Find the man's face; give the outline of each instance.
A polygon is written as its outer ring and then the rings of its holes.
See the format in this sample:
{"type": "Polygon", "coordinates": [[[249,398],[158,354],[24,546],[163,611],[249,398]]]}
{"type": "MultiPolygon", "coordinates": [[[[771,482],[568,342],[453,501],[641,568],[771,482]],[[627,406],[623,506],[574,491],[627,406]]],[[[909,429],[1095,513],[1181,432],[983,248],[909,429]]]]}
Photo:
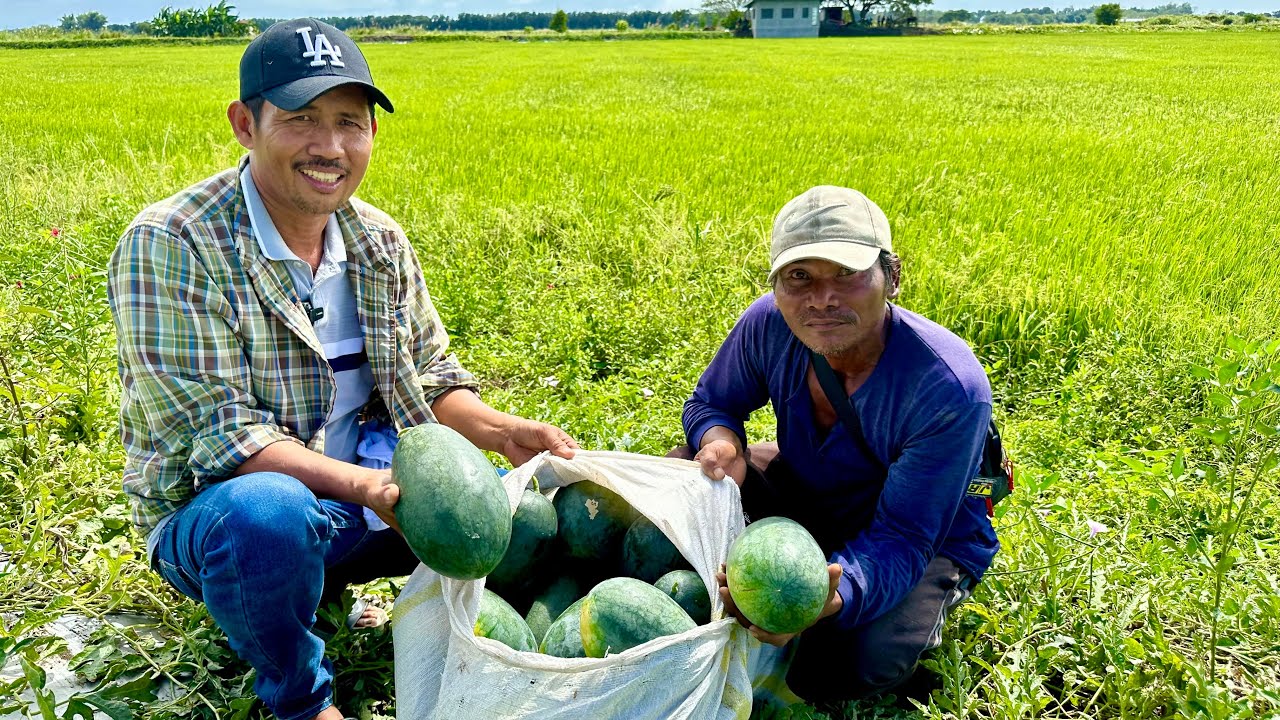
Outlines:
{"type": "Polygon", "coordinates": [[[878,263],[865,270],[856,272],[830,261],[810,259],[797,261],[786,266],[779,272],[775,284],[775,302],[791,330],[807,347],[824,356],[836,356],[872,341],[885,314],[887,301],[897,295],[896,283],[887,278],[878,263]]]}
{"type": "Polygon", "coordinates": [[[369,164],[376,128],[365,92],[357,85],[344,85],[324,93],[299,110],[287,111],[266,102],[251,133],[243,134],[236,128],[239,141],[250,149],[250,163],[255,184],[269,206],[304,215],[328,216],[349,200],[359,186],[369,164]]]}

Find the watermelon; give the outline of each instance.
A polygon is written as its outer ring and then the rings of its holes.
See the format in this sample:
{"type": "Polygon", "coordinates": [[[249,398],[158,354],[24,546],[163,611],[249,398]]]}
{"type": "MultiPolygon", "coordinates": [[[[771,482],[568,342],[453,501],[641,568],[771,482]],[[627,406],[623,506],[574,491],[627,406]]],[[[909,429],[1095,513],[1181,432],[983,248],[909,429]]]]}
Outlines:
{"type": "Polygon", "coordinates": [[[566,608],[547,630],[540,646],[541,652],[548,655],[565,658],[578,658],[587,657],[582,642],[580,631],[580,610],[585,598],[580,598],[566,608]]]}
{"type": "Polygon", "coordinates": [[[711,601],[707,587],[698,574],[690,570],[675,570],[665,574],[654,583],[655,587],[667,594],[700,625],[710,622],[711,601]]]}
{"type": "Polygon", "coordinates": [[[491,590],[485,589],[482,593],[478,616],[474,629],[474,634],[479,637],[486,637],[502,643],[515,650],[537,652],[537,643],[529,627],[512,606],[491,590]]]}
{"type": "Polygon", "coordinates": [[[512,528],[510,502],[497,472],[482,452],[454,430],[443,425],[433,423],[416,426],[402,433],[392,459],[392,478],[400,488],[400,498],[395,507],[395,514],[408,545],[423,563],[442,575],[461,580],[474,580],[489,574],[500,562],[508,547],[512,528]]]}
{"type": "Polygon", "coordinates": [[[726,562],[728,586],[737,609],[753,624],[770,633],[783,634],[799,632],[813,624],[821,613],[829,593],[827,563],[820,547],[807,530],[796,522],[782,517],[772,517],[750,524],[732,545],[726,562]]]}
{"type": "Polygon", "coordinates": [[[550,501],[537,492],[525,490],[511,521],[511,539],[507,549],[500,562],[487,576],[486,586],[497,592],[512,591],[528,584],[554,545],[558,523],[555,510],[550,501]]]}
{"type": "Polygon", "coordinates": [[[625,533],[635,518],[635,512],[623,498],[613,491],[590,481],[581,481],[558,489],[553,502],[558,518],[558,535],[568,556],[574,558],[615,563],[620,553],[625,533]]]}
{"type": "Polygon", "coordinates": [[[541,642],[552,622],[560,616],[569,605],[583,597],[587,588],[572,576],[563,576],[556,579],[534,599],[524,618],[533,632],[536,639],[541,642]]]}
{"type": "Polygon", "coordinates": [[[619,653],[659,637],[681,633],[695,628],[696,624],[682,608],[668,595],[654,586],[633,578],[621,577],[607,580],[594,587],[584,599],[580,609],[580,626],[583,645],[588,657],[601,658],[610,653],[619,653]]]}
{"type": "Polygon", "coordinates": [[[677,548],[661,529],[645,516],[641,515],[632,524],[625,535],[623,545],[623,574],[651,583],[672,570],[690,567],[677,548]]]}

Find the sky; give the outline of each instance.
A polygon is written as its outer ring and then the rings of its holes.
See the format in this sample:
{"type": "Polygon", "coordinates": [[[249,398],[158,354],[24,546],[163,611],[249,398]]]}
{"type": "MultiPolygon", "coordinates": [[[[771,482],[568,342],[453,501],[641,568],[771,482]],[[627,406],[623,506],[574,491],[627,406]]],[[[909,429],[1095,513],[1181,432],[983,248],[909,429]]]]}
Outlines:
{"type": "MultiPolygon", "coordinates": [[[[455,15],[461,12],[487,13],[513,11],[551,12],[558,8],[568,10],[670,10],[698,7],[702,0],[485,0],[479,2],[456,0],[231,0],[240,17],[258,17],[279,18],[309,16],[348,16],[405,14],[428,15],[455,15]]],[[[10,29],[42,24],[57,25],[63,15],[97,11],[107,16],[109,22],[121,24],[153,18],[161,6],[182,7],[206,7],[216,0],[0,0],[0,28],[10,29]]],[[[1100,0],[1079,0],[1075,2],[1046,2],[1042,0],[935,0],[934,7],[942,9],[963,8],[971,9],[1016,10],[1023,7],[1048,5],[1057,8],[1069,5],[1091,6],[1100,0]]],[[[1267,12],[1280,9],[1280,0],[1192,0],[1196,10],[1233,10],[1267,12]]],[[[1120,3],[1125,6],[1148,7],[1163,4],[1170,0],[1132,0],[1120,3]]]]}

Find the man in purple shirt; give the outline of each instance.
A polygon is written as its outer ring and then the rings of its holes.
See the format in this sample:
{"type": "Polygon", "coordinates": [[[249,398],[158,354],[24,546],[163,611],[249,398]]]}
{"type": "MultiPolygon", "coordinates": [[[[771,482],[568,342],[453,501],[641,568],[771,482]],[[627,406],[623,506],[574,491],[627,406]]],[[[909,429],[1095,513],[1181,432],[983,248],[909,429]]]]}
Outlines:
{"type": "MultiPolygon", "coordinates": [[[[910,678],[923,651],[939,646],[946,613],[966,598],[999,549],[985,499],[965,495],[978,468],[991,413],[992,393],[983,369],[966,343],[943,327],[891,303],[899,294],[901,262],[893,253],[887,217],[857,190],[819,185],[784,205],[773,226],[769,292],[744,311],[684,406],[683,423],[689,445],[672,453],[699,461],[709,477],[737,481],[750,520],[781,514],[805,525],[829,556],[831,593],[819,621],[801,633],[787,684],[810,702],[842,700],[882,692],[910,678]],[[777,443],[748,444],[743,424],[750,414],[771,401],[777,418],[777,443]],[[836,402],[852,403],[853,415],[835,406],[823,389],[812,363],[817,355],[826,360],[842,388],[836,402]]],[[[795,637],[772,635],[752,626],[752,635],[780,646],[795,637]]],[[[732,608],[727,587],[720,592],[732,608]]]]}

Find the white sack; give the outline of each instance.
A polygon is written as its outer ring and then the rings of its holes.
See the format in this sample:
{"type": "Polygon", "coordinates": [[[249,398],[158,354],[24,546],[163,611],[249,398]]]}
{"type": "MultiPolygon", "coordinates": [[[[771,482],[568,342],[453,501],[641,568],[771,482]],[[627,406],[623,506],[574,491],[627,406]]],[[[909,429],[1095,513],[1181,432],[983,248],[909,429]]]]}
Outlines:
{"type": "MultiPolygon", "coordinates": [[[[746,719],[751,712],[753,675],[765,696],[795,700],[779,679],[785,653],[755,641],[736,620],[726,617],[718,594],[711,592],[713,622],[679,635],[664,637],[604,659],[567,659],[512,650],[505,645],[473,634],[483,580],[467,582],[444,578],[421,564],[396,601],[393,617],[397,713],[402,720],[536,717],[540,720],[624,718],[746,719]]],[[[716,587],[715,574],[744,525],[738,488],[732,481],[712,481],[703,476],[697,463],[625,453],[578,451],[573,461],[543,454],[503,477],[513,513],[529,480],[536,474],[542,492],[587,479],[614,490],[662,529],[712,590],[716,587]]]]}

